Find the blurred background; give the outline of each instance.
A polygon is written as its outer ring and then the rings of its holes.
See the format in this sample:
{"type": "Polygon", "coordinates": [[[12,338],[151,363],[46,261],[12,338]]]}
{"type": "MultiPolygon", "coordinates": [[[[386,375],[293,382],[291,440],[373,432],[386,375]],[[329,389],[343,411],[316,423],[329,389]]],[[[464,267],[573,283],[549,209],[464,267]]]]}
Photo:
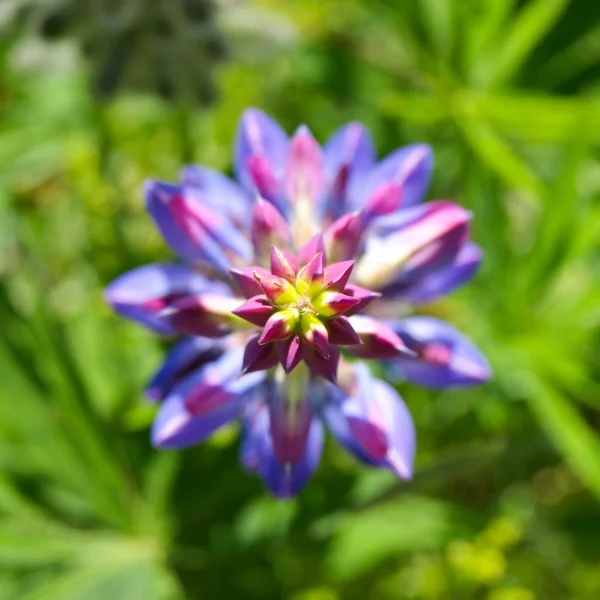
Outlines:
{"type": "Polygon", "coordinates": [[[0,600],[188,600],[221,598],[313,600],[597,600],[600,596],[600,161],[600,4],[595,0],[289,0],[0,0],[0,600]],[[398,386],[416,421],[419,438],[415,481],[401,484],[389,473],[364,469],[329,442],[321,468],[298,500],[275,502],[238,466],[237,428],[226,428],[205,445],[182,452],[157,452],[149,446],[148,429],[155,409],[142,401],[142,388],[166,351],[164,341],[113,315],[101,299],[103,286],[126,269],[171,256],[144,210],[140,184],[145,177],[175,179],[180,166],[189,160],[230,171],[233,133],[241,111],[250,104],[268,111],[290,131],[304,121],[322,141],[347,120],[363,120],[373,133],[380,155],[415,140],[432,144],[437,160],[430,198],[451,198],[474,210],[474,238],[485,248],[485,261],[474,282],[451,297],[420,309],[449,320],[474,339],[492,360],[496,378],[477,390],[429,393],[407,384],[398,386]]]}

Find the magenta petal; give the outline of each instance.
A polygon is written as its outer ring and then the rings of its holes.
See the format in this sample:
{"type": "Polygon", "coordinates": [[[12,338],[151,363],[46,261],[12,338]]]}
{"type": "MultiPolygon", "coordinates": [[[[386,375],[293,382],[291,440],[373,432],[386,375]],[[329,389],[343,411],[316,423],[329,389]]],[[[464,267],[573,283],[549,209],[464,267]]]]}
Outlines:
{"type": "Polygon", "coordinates": [[[360,302],[353,308],[346,311],[345,316],[350,316],[362,312],[369,303],[373,300],[382,297],[380,293],[369,290],[353,284],[347,284],[344,290],[344,293],[360,300],[360,302]]]}
{"type": "Polygon", "coordinates": [[[295,258],[289,253],[282,249],[273,246],[271,249],[271,272],[275,275],[287,280],[291,283],[294,283],[298,270],[298,265],[295,258]]]}
{"type": "Polygon", "coordinates": [[[352,122],[336,131],[323,148],[324,164],[328,187],[325,213],[334,219],[339,217],[347,211],[348,197],[352,184],[357,180],[363,179],[374,164],[376,156],[372,140],[368,132],[361,123],[352,122]]]}
{"type": "Polygon", "coordinates": [[[324,234],[325,243],[330,261],[337,262],[356,258],[363,243],[363,236],[365,228],[365,222],[363,214],[356,212],[341,216],[333,224],[328,227],[324,234]]]}
{"type": "Polygon", "coordinates": [[[491,369],[487,360],[480,350],[465,336],[450,325],[436,318],[424,316],[415,316],[396,321],[391,321],[387,324],[401,337],[409,348],[416,354],[412,357],[398,358],[392,362],[407,379],[423,386],[438,389],[476,385],[487,381],[491,376],[491,369]]]}
{"type": "Polygon", "coordinates": [[[402,200],[402,191],[400,185],[390,182],[384,182],[372,192],[365,202],[363,213],[363,222],[366,226],[374,218],[394,212],[400,208],[402,200]]]}
{"type": "Polygon", "coordinates": [[[429,302],[441,296],[449,293],[471,279],[476,272],[482,259],[482,249],[474,243],[467,243],[458,253],[451,264],[443,268],[427,274],[423,277],[409,282],[400,282],[389,286],[382,291],[386,297],[401,297],[413,302],[429,302]]]}
{"type": "Polygon", "coordinates": [[[302,246],[298,251],[296,255],[299,267],[305,267],[319,252],[323,258],[323,262],[326,264],[327,260],[324,242],[322,234],[317,234],[302,246]]]}
{"type": "Polygon", "coordinates": [[[211,434],[219,427],[238,416],[242,409],[244,400],[248,398],[264,380],[264,373],[254,373],[240,377],[243,349],[236,349],[225,353],[218,359],[199,369],[176,385],[164,401],[153,424],[152,439],[154,445],[163,448],[175,448],[184,447],[200,442],[211,434]]]}
{"type": "Polygon", "coordinates": [[[279,360],[286,373],[290,374],[299,363],[303,356],[301,340],[299,336],[295,335],[289,339],[282,341],[277,344],[277,349],[279,360]]]}
{"type": "Polygon", "coordinates": [[[321,149],[309,130],[306,126],[300,126],[291,140],[285,171],[285,187],[287,196],[292,203],[304,198],[315,204],[319,200],[323,190],[324,178],[321,149]]]}
{"type": "Polygon", "coordinates": [[[242,462],[247,469],[259,474],[267,487],[276,497],[285,498],[298,494],[316,469],[319,463],[324,440],[323,429],[320,420],[313,418],[310,424],[306,442],[305,452],[301,460],[295,463],[282,463],[275,458],[272,440],[270,433],[269,412],[265,404],[257,404],[248,412],[244,421],[244,427],[242,443],[242,462]]]}
{"type": "Polygon", "coordinates": [[[303,280],[308,283],[322,279],[324,271],[324,259],[323,254],[319,252],[303,267],[300,270],[298,274],[298,280],[303,280]]]}
{"type": "Polygon", "coordinates": [[[222,296],[208,293],[183,298],[173,303],[165,311],[165,317],[170,325],[178,331],[191,335],[210,337],[220,337],[231,333],[231,312],[239,306],[239,300],[228,296],[222,296]]]}
{"type": "Polygon", "coordinates": [[[252,336],[246,343],[244,351],[242,370],[243,373],[250,373],[263,370],[267,370],[275,366],[278,361],[275,344],[259,344],[259,336],[252,336]]]}
{"type": "Polygon", "coordinates": [[[260,294],[249,299],[243,304],[232,311],[233,314],[251,323],[260,327],[263,327],[273,313],[274,309],[272,305],[260,294]]]}
{"type": "Polygon", "coordinates": [[[287,222],[278,210],[269,202],[260,197],[255,204],[252,215],[251,232],[252,240],[256,254],[261,257],[265,257],[269,255],[272,246],[286,246],[290,244],[291,240],[291,234],[287,222]]]}
{"type": "Polygon", "coordinates": [[[185,296],[206,292],[227,293],[228,289],[224,284],[211,281],[203,275],[186,266],[174,264],[158,264],[139,267],[120,276],[108,285],[104,293],[104,298],[114,309],[118,313],[125,317],[136,321],[160,333],[171,334],[175,332],[162,315],[163,311],[175,301],[185,296]]]}
{"type": "Polygon", "coordinates": [[[263,294],[263,290],[258,281],[256,280],[255,273],[262,277],[267,277],[271,275],[270,271],[260,266],[254,266],[229,270],[230,274],[235,281],[243,295],[248,299],[255,296],[263,294]]]}
{"type": "MultiPolygon", "coordinates": [[[[247,239],[226,214],[202,201],[196,189],[153,181],[148,181],[145,186],[145,192],[147,208],[167,243],[185,260],[192,263],[208,262],[221,271],[226,271],[230,268],[229,252],[245,259],[251,258],[251,247],[247,239]]],[[[221,200],[227,203],[227,196],[221,200]]]]}
{"type": "Polygon", "coordinates": [[[314,350],[309,346],[305,344],[303,358],[313,372],[317,375],[319,375],[332,382],[335,383],[337,378],[337,371],[340,355],[339,349],[335,345],[330,345],[328,349],[329,358],[325,358],[319,353],[314,350]]]}
{"type": "Polygon", "coordinates": [[[362,341],[350,323],[347,317],[343,316],[332,320],[328,323],[329,339],[330,343],[336,345],[358,345],[362,344],[362,341]]]}
{"type": "Polygon", "coordinates": [[[350,260],[346,261],[335,263],[324,268],[323,285],[326,289],[338,291],[340,292],[344,290],[352,272],[354,261],[350,260]]]}
{"type": "Polygon", "coordinates": [[[292,324],[286,315],[287,311],[279,311],[271,315],[265,324],[264,328],[258,341],[259,344],[265,344],[283,340],[289,337],[292,332],[295,321],[292,324]]]}
{"type": "Polygon", "coordinates": [[[362,341],[362,345],[358,346],[352,346],[347,349],[351,354],[364,358],[375,359],[396,358],[402,356],[412,357],[416,354],[409,349],[402,339],[389,327],[377,319],[362,315],[351,316],[349,321],[355,331],[362,341]]]}
{"type": "Polygon", "coordinates": [[[412,144],[397,150],[385,158],[372,169],[362,189],[362,196],[358,206],[363,206],[380,186],[388,182],[398,186],[402,193],[402,208],[414,206],[422,200],[430,182],[433,165],[433,154],[430,147],[424,144],[412,144]]]}
{"type": "Polygon", "coordinates": [[[403,479],[409,479],[412,474],[412,466],[415,450],[415,428],[411,417],[401,397],[387,384],[380,380],[375,379],[364,364],[356,363],[353,366],[355,377],[355,383],[351,389],[344,390],[330,386],[330,401],[325,404],[323,414],[327,424],[340,443],[350,452],[359,459],[374,466],[387,467],[403,479]]]}
{"type": "Polygon", "coordinates": [[[309,429],[313,416],[313,412],[309,403],[305,400],[291,402],[284,397],[279,397],[276,392],[269,404],[270,424],[270,429],[275,457],[279,462],[286,464],[293,464],[299,462],[304,456],[309,429]]]}
{"type": "Polygon", "coordinates": [[[163,400],[177,384],[194,371],[219,358],[225,350],[226,346],[224,341],[200,337],[188,337],[174,346],[169,352],[163,364],[153,377],[146,390],[146,397],[152,402],[157,402],[163,400]]]}
{"type": "Polygon", "coordinates": [[[277,178],[269,161],[264,156],[251,156],[248,161],[248,169],[258,194],[265,199],[277,206],[279,206],[280,201],[279,197],[281,192],[280,183],[277,178]]]}
{"type": "MultiPolygon", "coordinates": [[[[264,174],[268,171],[270,180],[281,181],[283,174],[283,169],[289,146],[288,138],[284,130],[270,117],[260,110],[253,108],[249,108],[243,114],[237,128],[235,144],[235,170],[237,178],[250,194],[254,194],[257,184],[255,177],[257,170],[264,174]],[[257,159],[263,164],[259,167],[256,166],[257,159]],[[251,167],[251,161],[253,162],[254,173],[251,167]]],[[[278,203],[280,193],[276,192],[268,200],[278,203]]],[[[259,178],[259,183],[265,180],[259,178]]]]}
{"type": "Polygon", "coordinates": [[[436,201],[384,218],[377,225],[375,232],[367,240],[365,252],[355,267],[355,276],[358,283],[370,288],[381,289],[393,284],[415,280],[452,263],[459,251],[467,242],[469,237],[470,213],[458,205],[445,201],[436,201]]]}

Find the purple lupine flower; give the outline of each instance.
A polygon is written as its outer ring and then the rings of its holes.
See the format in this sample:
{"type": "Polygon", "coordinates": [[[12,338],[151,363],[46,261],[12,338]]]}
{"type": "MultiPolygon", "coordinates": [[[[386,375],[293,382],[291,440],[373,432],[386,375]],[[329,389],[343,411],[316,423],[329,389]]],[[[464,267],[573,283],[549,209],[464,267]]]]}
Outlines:
{"type": "Polygon", "coordinates": [[[403,479],[411,478],[415,444],[414,425],[404,402],[389,384],[374,377],[363,359],[383,361],[391,374],[434,389],[486,382],[491,372],[485,357],[467,338],[443,321],[419,315],[392,320],[396,304],[425,302],[449,292],[472,277],[481,259],[481,249],[470,241],[470,213],[449,200],[421,203],[432,172],[432,150],[422,143],[401,148],[377,164],[372,138],[360,123],[345,125],[321,148],[305,125],[290,138],[267,114],[249,108],[239,122],[235,146],[236,182],[206,167],[185,167],[179,185],[151,181],[144,187],[148,209],[167,242],[184,263],[144,266],[120,277],[107,287],[106,298],[118,313],[162,333],[187,336],[175,346],[147,388],[148,399],[161,404],[152,429],[152,441],[158,448],[179,448],[199,443],[220,427],[239,417],[243,423],[241,458],[244,469],[261,477],[272,493],[281,497],[297,494],[319,465],[325,426],[351,454],[367,464],[389,469],[403,479]]]}

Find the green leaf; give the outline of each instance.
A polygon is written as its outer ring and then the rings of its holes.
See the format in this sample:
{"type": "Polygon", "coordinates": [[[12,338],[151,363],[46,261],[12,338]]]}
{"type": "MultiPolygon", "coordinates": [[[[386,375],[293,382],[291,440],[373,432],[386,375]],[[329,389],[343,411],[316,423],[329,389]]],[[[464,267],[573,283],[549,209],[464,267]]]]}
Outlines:
{"type": "Polygon", "coordinates": [[[373,506],[368,509],[345,515],[340,521],[329,551],[327,565],[334,579],[343,580],[359,577],[388,558],[424,550],[439,549],[457,537],[471,535],[474,525],[472,515],[467,511],[449,503],[422,496],[403,496],[398,500],[373,506]]]}

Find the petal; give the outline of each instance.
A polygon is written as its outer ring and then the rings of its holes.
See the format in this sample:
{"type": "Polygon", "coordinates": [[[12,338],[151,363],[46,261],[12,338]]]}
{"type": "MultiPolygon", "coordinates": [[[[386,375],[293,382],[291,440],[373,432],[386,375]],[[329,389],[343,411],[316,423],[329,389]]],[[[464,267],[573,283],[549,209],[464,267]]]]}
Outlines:
{"type": "Polygon", "coordinates": [[[298,265],[294,257],[289,253],[282,249],[272,246],[271,251],[271,272],[275,275],[285,279],[291,283],[295,283],[296,276],[298,271],[298,265]]]}
{"type": "Polygon", "coordinates": [[[299,315],[297,309],[286,309],[274,313],[268,320],[257,343],[262,344],[267,344],[273,342],[281,341],[287,339],[295,330],[299,315]]]}
{"type": "Polygon", "coordinates": [[[233,331],[235,318],[231,313],[240,306],[240,299],[225,295],[207,293],[191,296],[187,296],[174,302],[161,314],[174,329],[185,334],[198,336],[213,337],[220,337],[227,335],[233,331]]]}
{"type": "Polygon", "coordinates": [[[292,464],[279,462],[275,457],[270,431],[270,424],[269,411],[265,403],[258,403],[251,406],[245,415],[241,451],[241,459],[245,468],[260,475],[268,489],[277,497],[286,498],[297,494],[305,485],[319,464],[324,440],[323,428],[319,420],[313,418],[310,423],[303,457],[297,462],[292,464]]]}
{"type": "Polygon", "coordinates": [[[276,366],[278,361],[275,344],[260,344],[258,334],[248,339],[245,345],[242,369],[242,373],[250,373],[267,370],[276,366]]]}
{"type": "Polygon", "coordinates": [[[230,273],[243,295],[248,299],[258,295],[262,295],[264,291],[255,277],[255,273],[257,273],[263,277],[267,277],[271,275],[270,271],[260,266],[253,266],[249,267],[245,267],[230,270],[230,273]]]}
{"type": "Polygon", "coordinates": [[[243,114],[239,122],[236,134],[234,157],[236,177],[248,192],[254,195],[257,186],[264,197],[277,203],[279,191],[259,187],[265,182],[264,172],[268,172],[271,181],[280,181],[283,176],[283,170],[289,144],[287,135],[277,122],[263,112],[255,108],[249,108],[243,114]],[[251,169],[250,162],[253,157],[255,158],[254,165],[254,175],[251,169]],[[255,179],[257,171],[260,178],[255,179]]]}
{"type": "Polygon", "coordinates": [[[396,321],[391,321],[387,324],[400,336],[409,348],[415,352],[415,356],[398,358],[392,362],[408,380],[423,386],[438,389],[449,387],[477,385],[486,381],[491,377],[491,369],[487,360],[478,348],[465,336],[450,325],[441,320],[425,316],[415,316],[396,321]]]}
{"type": "Polygon", "coordinates": [[[337,219],[347,211],[347,198],[352,182],[363,177],[372,167],[376,158],[373,142],[368,132],[361,123],[353,122],[337,130],[323,147],[323,161],[327,184],[327,190],[325,212],[330,218],[337,219]]]}
{"type": "Polygon", "coordinates": [[[260,472],[266,486],[275,496],[283,498],[290,497],[298,494],[308,481],[319,464],[322,452],[324,437],[323,427],[319,419],[312,419],[306,442],[306,449],[303,457],[299,462],[292,464],[285,464],[280,462],[275,458],[272,446],[264,451],[260,472]]]}
{"type": "Polygon", "coordinates": [[[273,306],[267,301],[265,297],[260,294],[249,299],[232,311],[233,314],[257,326],[262,327],[266,324],[270,316],[273,314],[274,310],[273,306]]]}
{"type": "Polygon", "coordinates": [[[251,230],[251,237],[256,255],[260,257],[268,257],[272,246],[288,246],[291,241],[291,233],[285,219],[273,204],[259,197],[255,205],[252,213],[251,230]]]}
{"type": "Polygon", "coordinates": [[[323,235],[319,233],[313,237],[300,248],[297,253],[297,259],[299,267],[305,267],[318,253],[322,254],[324,264],[327,260],[323,235]]]}
{"type": "Polygon", "coordinates": [[[344,215],[336,220],[331,226],[327,228],[324,234],[324,238],[328,256],[330,261],[335,262],[345,261],[355,258],[363,244],[363,236],[365,229],[363,217],[359,212],[354,212],[349,214],[344,215]]]}
{"type": "Polygon", "coordinates": [[[356,315],[349,318],[349,323],[362,341],[361,345],[348,347],[347,351],[352,354],[363,358],[376,359],[394,358],[400,356],[413,356],[414,352],[405,343],[402,338],[398,335],[387,325],[383,322],[372,317],[361,315],[356,315]]]}
{"type": "Polygon", "coordinates": [[[225,292],[228,288],[223,284],[210,281],[203,275],[183,265],[169,264],[155,264],[137,268],[122,275],[108,285],[104,293],[105,300],[112,305],[115,311],[123,316],[141,323],[161,333],[174,333],[173,329],[160,314],[167,307],[174,301],[188,295],[206,291],[225,292]]]}
{"type": "Polygon", "coordinates": [[[356,265],[354,273],[359,284],[372,289],[379,289],[394,284],[412,281],[451,264],[460,250],[467,243],[469,235],[470,213],[455,203],[443,201],[436,201],[399,213],[380,222],[376,232],[367,239],[365,253],[356,265]]]}
{"type": "Polygon", "coordinates": [[[328,353],[329,358],[324,358],[322,354],[314,350],[309,345],[303,344],[303,358],[313,373],[335,383],[337,378],[337,372],[340,356],[339,349],[334,345],[329,344],[328,353]]]}
{"type": "Polygon", "coordinates": [[[241,370],[243,348],[228,351],[215,361],[201,368],[176,385],[161,405],[160,410],[153,424],[152,433],[152,441],[155,446],[163,448],[174,448],[183,447],[198,443],[210,435],[218,428],[238,416],[242,410],[246,397],[255,391],[264,378],[263,373],[254,373],[238,377],[241,370]]]}
{"type": "Polygon", "coordinates": [[[359,345],[363,343],[360,338],[350,323],[347,317],[343,316],[329,322],[328,324],[329,340],[331,344],[338,345],[359,345]]]}
{"type": "Polygon", "coordinates": [[[476,272],[482,259],[482,249],[474,243],[467,243],[459,252],[452,263],[448,266],[409,283],[393,284],[381,291],[387,297],[401,297],[416,303],[428,302],[449,293],[471,279],[476,272]]]}
{"type": "Polygon", "coordinates": [[[339,291],[339,292],[344,291],[350,277],[355,262],[349,260],[332,264],[324,268],[323,285],[325,289],[339,291]]]}
{"type": "Polygon", "coordinates": [[[210,208],[222,213],[239,224],[246,225],[253,202],[253,196],[247,193],[236,183],[220,172],[204,166],[190,165],[183,168],[180,175],[184,185],[194,189],[189,191],[210,208]]]}
{"type": "Polygon", "coordinates": [[[248,260],[253,253],[249,242],[244,236],[225,215],[201,201],[194,188],[173,185],[159,182],[149,181],[145,186],[147,208],[167,243],[184,259],[193,263],[204,261],[211,263],[217,270],[225,271],[229,269],[230,263],[227,251],[248,260]]]}
{"type": "Polygon", "coordinates": [[[387,435],[388,441],[388,450],[385,462],[387,467],[401,478],[407,480],[412,478],[413,466],[416,444],[416,435],[414,423],[408,409],[402,399],[390,385],[380,379],[375,379],[373,389],[373,397],[381,412],[388,427],[387,435]]]}
{"type": "Polygon", "coordinates": [[[225,350],[225,343],[221,340],[216,340],[203,337],[189,337],[180,342],[171,349],[159,371],[153,377],[146,390],[146,396],[151,401],[159,401],[165,398],[177,383],[197,369],[210,362],[219,358],[225,350]]]}
{"type": "Polygon", "coordinates": [[[285,190],[288,198],[292,204],[305,201],[313,205],[319,200],[323,191],[324,179],[323,165],[321,148],[306,126],[301,126],[296,131],[291,141],[285,168],[285,190]]]}
{"type": "MultiPolygon", "coordinates": [[[[313,418],[313,412],[306,396],[292,400],[285,397],[285,392],[281,392],[282,386],[273,385],[269,400],[270,432],[275,457],[280,463],[289,464],[298,463],[304,456],[311,422],[313,418]]],[[[308,388],[303,392],[308,395],[308,388]]]]}
{"type": "Polygon", "coordinates": [[[317,297],[312,302],[314,308],[320,316],[327,318],[338,317],[356,307],[361,301],[361,299],[340,292],[332,291],[325,291],[317,297]]]}
{"type": "Polygon", "coordinates": [[[362,312],[371,301],[381,297],[380,293],[369,290],[353,284],[347,284],[344,290],[344,293],[360,300],[360,302],[352,309],[346,310],[346,316],[350,316],[362,312]]]}
{"type": "Polygon", "coordinates": [[[387,383],[374,378],[366,366],[360,363],[354,363],[354,383],[351,389],[344,390],[330,385],[330,402],[324,405],[323,416],[329,428],[341,444],[351,453],[360,460],[371,465],[389,468],[399,476],[407,480],[411,477],[415,446],[415,431],[413,422],[409,412],[399,395],[387,383]]]}
{"type": "Polygon", "coordinates": [[[279,360],[284,369],[287,374],[291,373],[293,370],[299,363],[302,358],[303,354],[301,340],[299,335],[295,335],[289,339],[281,342],[277,344],[277,349],[279,360]]]}
{"type": "Polygon", "coordinates": [[[391,184],[400,188],[401,194],[401,203],[403,208],[411,207],[421,202],[430,182],[433,165],[433,154],[431,148],[424,144],[414,144],[400,148],[381,161],[371,172],[363,186],[359,186],[353,195],[355,199],[356,209],[371,203],[375,194],[380,194],[384,186],[391,184]]]}

